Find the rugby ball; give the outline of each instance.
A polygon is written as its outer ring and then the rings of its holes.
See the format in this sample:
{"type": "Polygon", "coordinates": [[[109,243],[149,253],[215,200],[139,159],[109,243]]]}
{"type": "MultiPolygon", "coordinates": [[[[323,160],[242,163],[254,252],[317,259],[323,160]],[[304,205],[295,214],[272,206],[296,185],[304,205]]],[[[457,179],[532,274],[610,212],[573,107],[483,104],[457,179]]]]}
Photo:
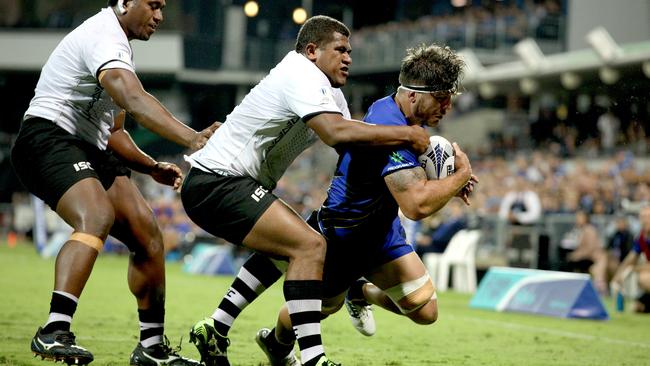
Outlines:
{"type": "Polygon", "coordinates": [[[418,160],[425,171],[428,179],[431,180],[436,180],[444,178],[452,174],[455,170],[455,152],[451,143],[445,138],[437,135],[430,137],[430,144],[425,153],[419,156],[418,160]]]}

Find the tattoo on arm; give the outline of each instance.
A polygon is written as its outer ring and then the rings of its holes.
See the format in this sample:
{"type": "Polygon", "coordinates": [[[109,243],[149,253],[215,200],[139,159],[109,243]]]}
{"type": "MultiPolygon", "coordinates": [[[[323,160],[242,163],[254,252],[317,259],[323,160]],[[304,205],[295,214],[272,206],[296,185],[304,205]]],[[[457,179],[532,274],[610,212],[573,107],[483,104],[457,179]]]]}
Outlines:
{"type": "Polygon", "coordinates": [[[388,187],[392,190],[398,192],[402,192],[407,190],[411,184],[424,180],[427,180],[425,170],[419,167],[409,169],[402,169],[390,174],[385,177],[385,181],[388,187]]]}

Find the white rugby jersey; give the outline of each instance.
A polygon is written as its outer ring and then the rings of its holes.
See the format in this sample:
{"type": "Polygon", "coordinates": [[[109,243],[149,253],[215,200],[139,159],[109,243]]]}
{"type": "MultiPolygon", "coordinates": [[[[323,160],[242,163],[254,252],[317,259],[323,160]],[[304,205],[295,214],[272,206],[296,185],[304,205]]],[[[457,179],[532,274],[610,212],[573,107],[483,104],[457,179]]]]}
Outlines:
{"type": "Polygon", "coordinates": [[[101,70],[115,68],[125,69],[135,72],[131,46],[112,8],[104,8],[97,14],[91,17],[67,35],[63,39],[51,54],[43,68],[35,90],[35,94],[23,118],[38,117],[50,120],[70,133],[102,149],[106,148],[109,135],[113,125],[113,118],[120,110],[105,90],[101,87],[97,78],[101,70]]]}
{"type": "Polygon", "coordinates": [[[266,187],[272,189],[288,167],[298,155],[317,140],[318,135],[302,120],[306,117],[325,112],[341,113],[346,119],[351,117],[342,90],[332,87],[326,75],[314,64],[304,56],[292,50],[284,58],[264,79],[249,92],[243,100],[226,118],[225,122],[208,141],[204,147],[187,158],[192,166],[204,171],[236,176],[251,176],[266,187]]]}

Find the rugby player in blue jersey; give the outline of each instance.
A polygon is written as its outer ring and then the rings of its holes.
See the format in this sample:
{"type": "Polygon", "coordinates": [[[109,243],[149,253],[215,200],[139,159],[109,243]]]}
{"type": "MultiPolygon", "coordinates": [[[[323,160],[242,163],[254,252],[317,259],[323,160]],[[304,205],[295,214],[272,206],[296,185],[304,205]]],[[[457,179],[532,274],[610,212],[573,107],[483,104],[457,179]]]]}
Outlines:
{"type": "MultiPolygon", "coordinates": [[[[436,321],[438,312],[435,287],[421,260],[406,241],[404,230],[397,215],[399,209],[410,219],[419,220],[436,212],[457,195],[469,205],[469,196],[477,179],[473,174],[467,155],[454,143],[455,154],[455,173],[442,180],[428,180],[424,170],[418,162],[418,154],[407,148],[381,150],[353,147],[341,151],[335,174],[324,203],[307,221],[326,238],[328,247],[323,278],[324,284],[323,315],[334,313],[346,303],[358,330],[367,335],[374,334],[374,321],[369,312],[369,304],[374,304],[398,314],[402,314],[418,324],[430,324],[436,321]],[[371,282],[357,280],[363,276],[371,282]]],[[[464,62],[450,48],[433,45],[423,45],[409,50],[402,63],[399,78],[400,86],[395,93],[377,101],[371,107],[363,120],[377,125],[398,126],[418,125],[435,127],[451,107],[451,98],[456,93],[464,62]]],[[[292,352],[295,336],[285,307],[281,310],[275,330],[262,329],[258,332],[257,341],[273,365],[297,365],[292,352]]]]}

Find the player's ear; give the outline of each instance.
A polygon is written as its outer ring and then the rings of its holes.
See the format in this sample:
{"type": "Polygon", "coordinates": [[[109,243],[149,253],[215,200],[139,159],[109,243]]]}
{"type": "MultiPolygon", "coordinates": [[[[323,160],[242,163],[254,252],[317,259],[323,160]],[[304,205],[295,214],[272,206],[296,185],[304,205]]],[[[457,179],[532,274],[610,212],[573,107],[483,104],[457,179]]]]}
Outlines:
{"type": "Polygon", "coordinates": [[[412,91],[409,90],[407,95],[410,102],[413,103],[416,101],[416,92],[412,91]]]}
{"type": "Polygon", "coordinates": [[[118,5],[120,2],[123,3],[123,7],[121,8],[122,12],[122,14],[126,14],[134,5],[135,0],[118,0],[118,5]]]}
{"type": "Polygon", "coordinates": [[[116,7],[120,15],[124,15],[127,11],[125,7],[125,0],[118,0],[116,4],[116,7]]]}
{"type": "Polygon", "coordinates": [[[305,47],[304,53],[305,55],[310,61],[315,62],[317,58],[317,52],[318,46],[314,43],[309,42],[305,47]]]}

